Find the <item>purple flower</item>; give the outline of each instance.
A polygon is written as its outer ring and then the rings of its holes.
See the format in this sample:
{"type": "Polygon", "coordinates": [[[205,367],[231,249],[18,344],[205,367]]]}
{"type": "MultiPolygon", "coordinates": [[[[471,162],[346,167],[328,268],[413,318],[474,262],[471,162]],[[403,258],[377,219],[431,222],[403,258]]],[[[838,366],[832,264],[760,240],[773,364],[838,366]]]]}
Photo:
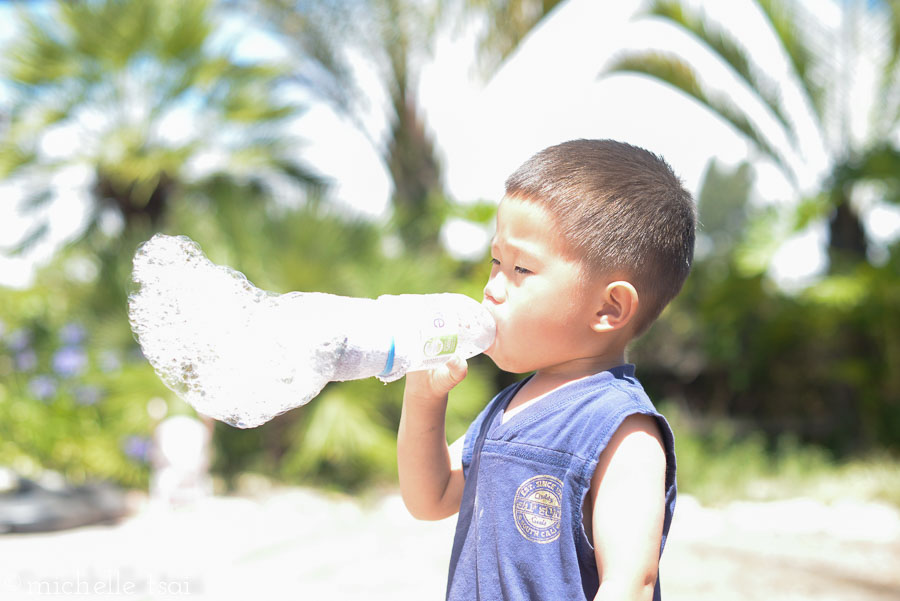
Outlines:
{"type": "Polygon", "coordinates": [[[15,358],[16,369],[23,372],[32,371],[37,367],[37,356],[33,349],[26,349],[23,351],[18,353],[15,358]]]}
{"type": "Polygon", "coordinates": [[[54,372],[64,377],[72,377],[83,373],[87,366],[87,355],[81,348],[70,346],[61,349],[54,354],[52,363],[54,372]]]}
{"type": "Polygon", "coordinates": [[[104,391],[100,387],[93,385],[84,385],[76,388],[74,392],[76,402],[81,405],[89,406],[90,405],[94,405],[102,399],[104,391]]]}
{"type": "Polygon", "coordinates": [[[29,348],[31,341],[31,334],[26,330],[20,329],[11,332],[8,338],[8,347],[14,352],[19,353],[29,348]]]}
{"type": "Polygon", "coordinates": [[[68,323],[60,330],[59,335],[60,339],[63,344],[68,346],[77,345],[83,342],[86,336],[86,330],[81,324],[75,323],[68,323]]]}
{"type": "Polygon", "coordinates": [[[56,380],[50,376],[46,375],[40,375],[31,379],[28,385],[29,391],[37,400],[46,401],[56,394],[57,387],[56,380]]]}
{"type": "Polygon", "coordinates": [[[145,436],[132,435],[127,437],[122,444],[125,454],[135,460],[143,462],[149,461],[151,446],[151,441],[145,436]]]}

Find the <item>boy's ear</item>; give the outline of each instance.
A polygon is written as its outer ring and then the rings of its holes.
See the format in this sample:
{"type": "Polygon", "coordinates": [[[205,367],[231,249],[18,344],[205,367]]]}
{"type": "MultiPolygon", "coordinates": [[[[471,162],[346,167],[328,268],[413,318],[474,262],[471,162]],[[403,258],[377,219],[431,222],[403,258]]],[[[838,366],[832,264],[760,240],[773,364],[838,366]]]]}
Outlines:
{"type": "Polygon", "coordinates": [[[601,292],[600,300],[602,304],[594,316],[591,326],[594,331],[599,333],[608,332],[623,328],[636,316],[639,304],[639,296],[634,286],[628,281],[620,280],[609,283],[601,292]]]}

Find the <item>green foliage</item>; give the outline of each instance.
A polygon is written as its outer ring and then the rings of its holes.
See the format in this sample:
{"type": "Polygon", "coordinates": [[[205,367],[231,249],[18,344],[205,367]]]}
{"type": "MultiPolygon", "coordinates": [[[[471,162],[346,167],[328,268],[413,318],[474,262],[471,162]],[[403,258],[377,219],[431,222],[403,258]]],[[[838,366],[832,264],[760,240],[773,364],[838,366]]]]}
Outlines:
{"type": "MultiPolygon", "coordinates": [[[[53,175],[72,166],[91,171],[93,209],[88,217],[87,234],[96,228],[105,208],[117,212],[128,230],[160,226],[179,186],[194,185],[212,172],[247,177],[285,175],[306,187],[316,179],[294,159],[294,141],[284,134],[285,119],[298,115],[300,107],[279,92],[288,73],[278,65],[250,64],[236,60],[213,36],[217,24],[213,3],[206,0],[144,2],[137,0],[93,0],[84,2],[55,2],[18,10],[19,33],[4,50],[1,74],[9,86],[8,126],[0,143],[0,177],[11,178],[38,190],[38,198],[56,200],[61,192],[52,187],[53,175]],[[213,154],[218,163],[199,171],[197,165],[213,154]]],[[[45,236],[46,229],[40,219],[19,245],[22,251],[45,236]]]]}
{"type": "MultiPolygon", "coordinates": [[[[427,16],[414,6],[375,2],[349,10],[351,5],[317,6],[314,19],[271,2],[261,8],[280,14],[273,21],[301,51],[298,65],[311,58],[331,76],[312,83],[348,83],[339,46],[358,33],[385,65],[395,121],[385,160],[395,178],[394,219],[384,228],[339,214],[320,199],[321,183],[294,160],[296,142],[283,136],[283,122],[299,108],[281,100],[279,85],[288,77],[303,81],[306,70],[240,62],[210,42],[215,22],[213,5],[205,1],[148,3],[131,0],[98,0],[52,4],[47,12],[21,10],[24,33],[8,48],[6,78],[17,86],[9,134],[0,145],[0,163],[9,173],[26,179],[74,163],[87,164],[95,171],[94,208],[87,232],[41,274],[40,294],[51,302],[65,302],[59,313],[91,330],[84,352],[93,359],[111,352],[131,356],[135,349],[125,313],[132,257],[137,245],[157,231],[187,235],[198,241],[213,261],[239,269],[260,287],[277,292],[305,289],[359,297],[452,290],[479,296],[485,270],[447,258],[436,242],[446,216],[464,211],[467,218],[485,219],[485,208],[453,208],[441,191],[438,165],[410,91],[414,81],[407,53],[426,33],[427,16]],[[35,151],[38,141],[53,128],[79,127],[87,142],[60,162],[35,151]],[[174,142],[157,134],[167,117],[190,114],[193,126],[174,142]],[[227,159],[212,176],[196,177],[192,164],[211,150],[227,159]],[[109,237],[97,225],[107,207],[120,214],[125,228],[109,237]],[[89,266],[86,281],[74,282],[66,270],[73,260],[89,266]],[[300,185],[300,193],[280,187],[277,203],[272,188],[286,178],[300,185]],[[346,34],[336,41],[330,34],[339,29],[346,34]],[[106,117],[86,121],[84,114],[106,117]]],[[[251,431],[215,426],[215,468],[229,480],[247,470],[353,488],[394,475],[394,435],[399,417],[400,384],[386,387],[374,381],[330,384],[318,400],[251,431]]],[[[104,395],[87,409],[66,409],[67,388],[57,385],[52,395],[29,393],[28,378],[11,367],[2,377],[7,407],[17,407],[7,424],[6,459],[31,462],[72,473],[56,445],[69,449],[67,457],[104,456],[102,463],[82,462],[76,469],[132,484],[146,477],[146,469],[107,444],[91,446],[78,432],[95,413],[120,415],[126,406],[137,412],[128,419],[102,418],[106,435],[134,446],[153,430],[144,407],[153,395],[175,401],[144,361],[103,374],[104,395]],[[37,437],[36,419],[55,425],[37,437]],[[47,444],[29,444],[38,437],[47,444]]],[[[485,400],[490,370],[474,368],[454,407],[451,428],[457,435],[485,400]]],[[[15,301],[16,292],[0,292],[17,322],[27,314],[15,301]]],[[[34,208],[51,200],[52,193],[43,192],[24,202],[34,208]]],[[[23,249],[46,233],[39,223],[21,245],[23,249]]],[[[61,325],[42,317],[50,341],[61,325]]],[[[51,342],[41,342],[42,356],[57,352],[51,342]]],[[[339,105],[349,97],[335,93],[330,96],[339,105]]],[[[78,375],[93,384],[93,371],[78,375]]],[[[316,89],[327,97],[337,87],[316,89]]]]}
{"type": "MultiPolygon", "coordinates": [[[[814,217],[829,221],[829,267],[832,273],[846,272],[866,260],[868,242],[853,200],[859,187],[873,179],[896,189],[896,174],[900,169],[895,137],[900,127],[900,96],[894,92],[900,84],[896,42],[900,38],[897,2],[868,2],[860,15],[856,3],[842,3],[842,33],[821,24],[810,27],[807,22],[815,19],[801,3],[784,0],[755,0],[755,5],[772,34],[778,50],[788,58],[792,76],[778,81],[770,79],[766,65],[757,63],[753,49],[740,42],[740,32],[727,30],[703,12],[678,0],[653,0],[645,13],[689,35],[714,59],[730,70],[751,100],[734,101],[734,90],[709,87],[696,67],[673,51],[630,51],[617,58],[604,72],[642,74],[685,93],[728,123],[779,168],[799,192],[805,144],[816,144],[828,154],[830,177],[821,183],[814,212],[809,203],[802,203],[793,222],[802,228],[814,217]],[[802,98],[814,125],[814,143],[809,135],[802,136],[798,119],[791,114],[801,108],[788,102],[790,85],[802,98]],[[858,89],[873,82],[845,76],[841,69],[864,57],[876,73],[872,89],[858,89]],[[870,126],[860,135],[849,135],[850,111],[867,113],[870,126]],[[765,129],[755,113],[762,106],[778,127],[765,129]],[[873,99],[863,106],[839,101],[851,95],[873,99]],[[873,41],[864,45],[851,41],[863,38],[873,41]]],[[[896,202],[896,193],[887,193],[884,200],[896,202]]]]}
{"type": "Polygon", "coordinates": [[[715,505],[737,500],[767,501],[802,496],[815,498],[827,502],[850,498],[865,501],[880,501],[900,505],[900,461],[887,455],[876,453],[857,458],[839,460],[821,447],[800,444],[794,436],[784,435],[773,443],[757,431],[741,429],[734,422],[701,417],[675,404],[662,403],[660,407],[675,431],[679,491],[696,496],[704,505],[715,505]]]}
{"type": "MultiPolygon", "coordinates": [[[[140,119],[118,119],[90,133],[97,143],[63,164],[86,159],[96,174],[95,219],[109,206],[120,213],[127,227],[109,236],[95,225],[43,270],[31,291],[0,290],[0,462],[30,470],[44,465],[77,480],[100,475],[134,487],[147,484],[147,446],[154,424],[146,409],[151,397],[165,397],[174,411],[185,411],[137,353],[126,316],[132,256],[138,244],[157,231],[187,235],[199,242],[212,261],[239,269],[259,287],[277,292],[304,290],[355,296],[453,291],[479,298],[490,266],[452,260],[436,245],[436,234],[449,216],[484,223],[493,218],[494,205],[454,206],[443,193],[432,144],[406,95],[412,76],[403,44],[412,16],[371,33],[389,57],[395,127],[384,157],[397,183],[394,218],[385,225],[349,218],[323,200],[318,179],[291,160],[292,142],[278,136],[278,126],[296,108],[278,101],[273,87],[287,72],[280,67],[240,64],[208,48],[209,4],[108,2],[61,3],[60,21],[47,24],[29,13],[27,35],[8,57],[26,93],[17,100],[0,152],[3,173],[52,172],[61,165],[36,152],[40,135],[83,114],[81,107],[115,116],[134,85],[149,90],[149,118],[159,118],[169,108],[199,107],[203,128],[183,145],[159,144],[140,119]],[[210,177],[190,178],[187,164],[209,148],[227,150],[229,165],[210,177]],[[275,197],[272,182],[285,177],[301,187],[275,197]],[[95,39],[98,29],[123,33],[108,48],[95,39]],[[208,132],[235,132],[234,127],[248,135],[228,135],[224,147],[208,132]]],[[[752,174],[746,165],[731,173],[712,166],[698,200],[702,229],[694,271],[684,290],[632,352],[642,380],[654,399],[671,399],[683,489],[715,500],[734,495],[762,498],[808,488],[828,490],[829,474],[848,478],[873,498],[900,500],[897,466],[891,459],[845,461],[878,447],[900,452],[900,259],[896,243],[877,266],[857,260],[796,295],[780,291],[766,276],[774,251],[793,231],[828,215],[849,197],[837,193],[860,182],[876,185],[887,202],[898,202],[897,153],[891,144],[877,144],[841,163],[830,181],[791,214],[749,202],[752,174]]],[[[329,384],[317,399],[254,430],[215,425],[214,470],[231,482],[244,472],[352,489],[395,479],[395,432],[399,420],[402,382],[385,386],[374,380],[329,384]]],[[[447,418],[447,437],[456,439],[499,386],[509,380],[488,359],[475,358],[468,377],[452,395],[447,418]]],[[[304,24],[296,13],[284,25],[340,82],[341,62],[325,52],[336,43],[324,34],[341,20],[351,3],[316,4],[321,23],[304,24]]],[[[801,46],[793,45],[789,18],[772,3],[760,1],[800,72],[812,74],[801,46]]],[[[730,47],[708,24],[685,20],[728,55],[730,47]]],[[[23,203],[38,213],[51,199],[39,189],[23,203]]],[[[765,87],[760,73],[732,58],[752,86],[765,87]]],[[[497,9],[520,11],[532,4],[519,1],[497,9]]],[[[541,19],[556,4],[541,3],[541,19]]]]}
{"type": "Polygon", "coordinates": [[[479,58],[484,73],[489,75],[495,73],[505,59],[511,56],[530,32],[540,24],[559,5],[563,4],[564,0],[464,0],[464,14],[482,16],[490,25],[479,35],[479,58]]]}
{"type": "Polygon", "coordinates": [[[396,450],[395,441],[395,425],[380,415],[378,409],[390,408],[390,399],[384,399],[385,395],[374,389],[379,383],[374,380],[330,385],[291,430],[291,437],[297,441],[286,454],[280,466],[281,475],[291,480],[308,480],[319,475],[326,475],[329,481],[350,488],[392,475],[391,466],[395,465],[396,450]],[[371,403],[370,408],[363,404],[362,399],[371,403]]]}
{"type": "MultiPolygon", "coordinates": [[[[0,290],[0,310],[16,318],[5,323],[0,402],[0,462],[54,468],[73,478],[106,477],[135,487],[147,484],[146,451],[154,424],[146,411],[149,399],[162,396],[172,407],[178,403],[139,354],[130,333],[125,309],[130,283],[130,260],[144,233],[133,240],[126,236],[116,244],[98,242],[99,255],[86,245],[63,252],[40,275],[38,285],[29,291],[0,290]],[[69,322],[77,322],[86,333],[78,348],[85,358],[68,377],[54,372],[54,357],[67,345],[60,341],[69,322]],[[29,348],[36,352],[36,363],[24,370],[17,363],[29,348]],[[78,266],[94,275],[80,282],[78,266]],[[21,332],[27,332],[27,348],[18,346],[21,332]],[[85,402],[85,389],[93,395],[85,402]]],[[[383,235],[378,226],[334,213],[326,204],[313,200],[294,208],[273,206],[268,200],[268,191],[251,182],[241,186],[222,178],[184,192],[196,195],[193,202],[178,202],[165,231],[189,236],[198,241],[213,261],[240,269],[258,286],[278,292],[294,290],[322,291],[358,297],[451,290],[478,296],[487,269],[453,261],[441,253],[386,255],[383,235]]],[[[399,421],[402,382],[385,385],[373,380],[329,384],[317,399],[256,429],[242,430],[216,424],[214,469],[229,481],[250,470],[294,482],[315,483],[352,489],[396,478],[395,435],[399,421]]],[[[486,362],[473,361],[470,377],[454,394],[448,418],[448,435],[459,436],[490,395],[492,371],[486,362]]]]}
{"type": "Polygon", "coordinates": [[[130,486],[146,486],[148,474],[147,466],[151,425],[145,406],[152,396],[167,394],[166,389],[149,369],[120,322],[90,316],[78,302],[86,296],[86,287],[64,282],[58,271],[51,269],[44,272],[38,284],[28,291],[3,291],[0,295],[0,313],[10,317],[3,322],[4,331],[0,345],[0,464],[11,465],[27,473],[43,468],[55,469],[76,482],[93,477],[108,478],[130,486]]]}
{"type": "Polygon", "coordinates": [[[747,250],[771,248],[771,241],[782,234],[772,224],[772,211],[750,205],[745,168],[740,168],[729,177],[713,165],[698,200],[700,219],[704,226],[694,269],[682,292],[647,335],[636,343],[632,359],[640,366],[642,379],[654,398],[677,398],[703,415],[737,419],[762,434],[770,447],[784,436],[819,445],[842,457],[881,447],[900,452],[900,381],[893,366],[897,365],[900,336],[900,271],[896,243],[884,265],[858,264],[854,269],[825,277],[800,293],[788,294],[774,285],[765,275],[768,258],[749,260],[747,250]]]}

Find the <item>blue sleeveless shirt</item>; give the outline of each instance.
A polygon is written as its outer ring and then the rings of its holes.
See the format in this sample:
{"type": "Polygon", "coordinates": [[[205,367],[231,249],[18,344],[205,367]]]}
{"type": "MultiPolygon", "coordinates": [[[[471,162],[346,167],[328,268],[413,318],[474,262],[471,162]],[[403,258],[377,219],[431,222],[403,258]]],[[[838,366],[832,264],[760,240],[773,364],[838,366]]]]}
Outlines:
{"type": "MultiPolygon", "coordinates": [[[[559,388],[503,423],[503,411],[527,379],[511,386],[497,395],[468,428],[463,451],[465,484],[452,551],[446,599],[454,601],[496,601],[593,599],[599,587],[594,551],[582,526],[582,507],[601,453],[625,418],[635,413],[656,416],[661,431],[667,458],[664,526],[660,554],[670,526],[676,497],[674,441],[667,421],[658,413],[634,375],[634,365],[622,365],[559,388]]],[[[660,600],[660,587],[657,579],[653,600],[660,600]]]]}

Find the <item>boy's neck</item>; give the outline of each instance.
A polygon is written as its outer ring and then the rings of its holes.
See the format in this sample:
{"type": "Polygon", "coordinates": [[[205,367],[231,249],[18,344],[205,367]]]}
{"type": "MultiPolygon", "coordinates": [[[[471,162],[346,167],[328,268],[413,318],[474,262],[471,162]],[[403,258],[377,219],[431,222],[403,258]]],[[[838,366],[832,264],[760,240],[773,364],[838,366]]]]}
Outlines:
{"type": "Polygon", "coordinates": [[[507,407],[504,413],[504,421],[547,394],[563,386],[576,381],[624,364],[625,360],[624,348],[618,352],[573,360],[560,365],[552,366],[537,370],[531,378],[518,391],[507,407]]]}
{"type": "Polygon", "coordinates": [[[537,389],[543,389],[547,392],[566,384],[607,370],[625,363],[625,355],[624,350],[617,353],[574,360],[561,365],[553,366],[537,370],[528,384],[535,383],[537,389]]]}
{"type": "Polygon", "coordinates": [[[625,354],[624,349],[619,349],[613,352],[569,361],[562,364],[545,367],[536,370],[534,379],[544,379],[548,381],[557,381],[564,383],[577,380],[621,365],[625,363],[625,354]]]}

